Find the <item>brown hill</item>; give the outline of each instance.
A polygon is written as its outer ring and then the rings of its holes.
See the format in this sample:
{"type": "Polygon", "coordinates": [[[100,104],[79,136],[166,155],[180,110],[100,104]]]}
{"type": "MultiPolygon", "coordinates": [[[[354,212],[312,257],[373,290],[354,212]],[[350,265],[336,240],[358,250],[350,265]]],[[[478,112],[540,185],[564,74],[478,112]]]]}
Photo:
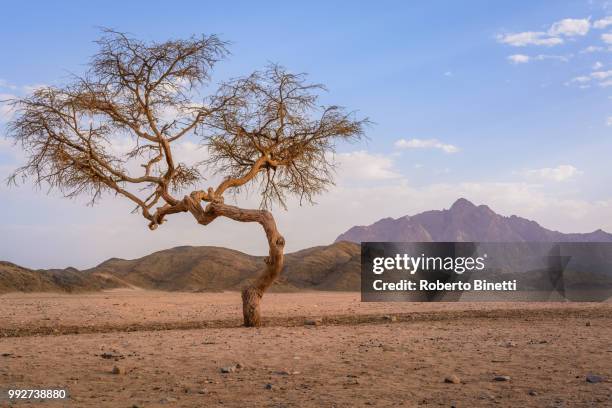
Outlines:
{"type": "MultiPolygon", "coordinates": [[[[37,291],[72,291],[95,290],[117,287],[138,287],[146,289],[177,291],[210,291],[233,290],[241,288],[248,280],[253,278],[264,265],[263,257],[248,255],[238,251],[217,247],[194,247],[184,246],[161,251],[133,260],[127,260],[112,258],[89,270],[79,271],[73,268],[62,270],[32,270],[5,262],[0,263],[0,293],[18,291],[30,292],[37,291]]],[[[286,255],[284,272],[272,290],[289,291],[304,289],[327,290],[359,290],[360,258],[360,247],[353,243],[341,242],[328,246],[314,247],[286,255]]]]}
{"type": "Polygon", "coordinates": [[[33,292],[56,291],[72,292],[91,291],[113,288],[123,286],[111,277],[107,278],[82,272],[74,268],[68,268],[61,270],[33,270],[16,265],[9,262],[0,261],[0,293],[13,292],[33,292]]]}
{"type": "Polygon", "coordinates": [[[612,242],[612,235],[601,230],[582,234],[578,233],[566,234],[556,231],[549,230],[541,226],[537,222],[516,216],[507,217],[497,214],[485,205],[477,206],[465,199],[460,198],[449,209],[428,211],[412,216],[405,216],[397,219],[389,218],[382,219],[368,226],[355,226],[339,236],[336,241],[365,242],[453,242],[457,241],[472,242],[612,242]]]}

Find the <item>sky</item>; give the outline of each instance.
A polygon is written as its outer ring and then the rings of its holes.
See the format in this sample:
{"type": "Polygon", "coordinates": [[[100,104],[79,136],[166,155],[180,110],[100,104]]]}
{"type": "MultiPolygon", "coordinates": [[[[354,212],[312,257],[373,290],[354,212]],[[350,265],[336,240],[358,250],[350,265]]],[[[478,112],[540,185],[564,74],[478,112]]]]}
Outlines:
{"type": "MultiPolygon", "coordinates": [[[[83,73],[89,58],[95,53],[101,26],[122,31],[149,42],[213,33],[230,42],[231,56],[215,68],[215,81],[245,75],[273,61],[328,86],[321,103],[342,105],[373,121],[365,141],[338,146],[336,185],[310,205],[291,199],[287,210],[272,208],[289,251],[330,243],[350,226],[370,224],[383,217],[399,217],[427,210],[448,208],[459,196],[487,206],[504,215],[516,214],[536,221],[545,227],[566,232],[612,231],[612,182],[610,158],[612,151],[612,1],[532,1],[496,2],[493,8],[490,1],[388,1],[232,2],[231,6],[210,1],[141,2],[109,1],[87,4],[80,2],[11,2],[3,5],[0,28],[0,100],[23,97],[37,87],[65,85],[71,73],[83,73]]],[[[135,258],[162,249],[182,245],[221,245],[253,254],[264,254],[268,247],[260,227],[222,219],[202,228],[187,214],[176,215],[152,233],[143,217],[131,213],[131,204],[109,195],[91,208],[84,199],[66,200],[59,193],[36,188],[28,183],[15,187],[0,183],[0,259],[35,268],[91,267],[110,257],[135,258]]],[[[4,127],[13,115],[7,104],[0,104],[0,177],[3,181],[24,159],[21,150],[5,137],[4,127]]],[[[187,140],[179,150],[193,159],[205,153],[187,140]]],[[[257,207],[257,195],[238,196],[240,206],[257,207]]]]}

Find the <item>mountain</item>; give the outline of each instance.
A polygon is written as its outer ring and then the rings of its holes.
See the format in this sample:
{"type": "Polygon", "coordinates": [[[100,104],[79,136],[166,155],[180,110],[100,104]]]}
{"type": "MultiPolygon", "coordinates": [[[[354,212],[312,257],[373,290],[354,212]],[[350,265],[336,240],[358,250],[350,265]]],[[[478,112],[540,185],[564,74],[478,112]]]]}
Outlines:
{"type": "MultiPolygon", "coordinates": [[[[240,289],[264,267],[264,257],[248,255],[231,249],[205,246],[199,247],[183,246],[156,252],[138,259],[130,260],[112,258],[91,269],[81,271],[71,268],[60,270],[31,270],[6,262],[0,262],[0,293],[20,291],[24,292],[43,291],[89,291],[122,287],[135,287],[147,289],[174,291],[215,291],[240,289]]],[[[281,277],[271,290],[292,291],[305,289],[322,290],[359,290],[360,280],[360,246],[354,243],[342,242],[326,246],[314,247],[285,255],[285,268],[281,277]]]]}
{"type": "Polygon", "coordinates": [[[516,216],[507,217],[497,214],[485,205],[477,206],[463,198],[459,198],[449,209],[428,211],[412,216],[406,216],[395,219],[391,218],[384,218],[368,226],[355,226],[337,237],[336,242],[346,241],[358,243],[363,242],[450,242],[459,241],[468,242],[472,241],[477,242],[612,242],[612,234],[599,230],[589,233],[574,233],[566,234],[556,231],[549,230],[541,226],[537,222],[516,216]]]}

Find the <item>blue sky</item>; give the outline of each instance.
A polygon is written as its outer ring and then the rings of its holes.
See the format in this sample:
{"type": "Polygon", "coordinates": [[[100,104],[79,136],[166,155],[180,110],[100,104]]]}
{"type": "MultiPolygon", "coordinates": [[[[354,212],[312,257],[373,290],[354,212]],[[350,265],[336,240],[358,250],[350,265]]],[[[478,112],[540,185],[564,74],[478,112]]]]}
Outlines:
{"type": "MultiPolygon", "coordinates": [[[[62,2],[12,2],[3,6],[0,28],[0,94],[6,97],[25,95],[33,86],[62,84],[71,72],[80,73],[95,50],[100,26],[125,31],[145,40],[161,40],[212,32],[231,42],[231,57],[216,68],[216,80],[247,74],[271,61],[281,63],[293,71],[308,72],[313,81],[325,83],[329,89],[322,101],[352,108],[376,122],[368,131],[369,141],[340,147],[338,185],[314,207],[291,204],[288,212],[276,209],[290,251],[329,242],[351,225],[370,223],[385,216],[397,217],[429,209],[448,207],[459,195],[486,204],[502,214],[518,214],[536,220],[548,228],[570,231],[612,230],[612,201],[609,157],[612,150],[612,47],[612,19],[612,3],[601,1],[520,1],[496,2],[494,8],[489,1],[373,2],[233,2],[229,7],[220,2],[112,2],[94,3],[62,2]]],[[[129,206],[110,197],[94,209],[32,188],[29,184],[14,189],[0,186],[0,210],[4,215],[0,235],[7,240],[0,249],[0,258],[33,267],[91,266],[111,256],[132,257],[175,245],[223,245],[253,253],[265,251],[265,241],[257,227],[223,222],[204,230],[186,217],[170,221],[164,231],[148,232],[144,220],[129,214],[129,206]]],[[[22,159],[19,151],[3,139],[0,143],[0,175],[4,178],[22,159]]],[[[0,127],[11,114],[0,106],[0,127]]]]}

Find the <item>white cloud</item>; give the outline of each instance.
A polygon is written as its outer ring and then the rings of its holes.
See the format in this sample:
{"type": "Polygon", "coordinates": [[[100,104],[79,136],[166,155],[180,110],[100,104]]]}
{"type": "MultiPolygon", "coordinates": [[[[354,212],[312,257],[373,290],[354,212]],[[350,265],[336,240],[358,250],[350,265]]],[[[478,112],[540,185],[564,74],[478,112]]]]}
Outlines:
{"type": "Polygon", "coordinates": [[[587,87],[586,84],[593,80],[598,81],[597,85],[601,87],[607,87],[612,86],[612,70],[608,70],[606,71],[596,71],[592,72],[589,76],[582,76],[576,77],[566,83],[566,85],[579,84],[581,88],[587,87]]]}
{"type": "Polygon", "coordinates": [[[612,86],[612,79],[610,80],[603,81],[599,83],[599,86],[604,88],[612,86]]]}
{"type": "Polygon", "coordinates": [[[609,71],[596,71],[592,73],[591,72],[591,77],[595,79],[601,80],[606,79],[612,76],[612,70],[607,70],[609,71]]]}
{"type": "Polygon", "coordinates": [[[589,19],[575,19],[567,18],[556,22],[552,25],[548,31],[548,34],[554,37],[562,35],[570,37],[573,36],[583,36],[587,34],[590,28],[591,23],[589,19]]]}
{"type": "Polygon", "coordinates": [[[18,89],[19,88],[15,85],[5,80],[0,78],[0,88],[8,89],[13,91],[18,89]]]}
{"type": "Polygon", "coordinates": [[[612,44],[612,33],[605,33],[601,35],[602,40],[606,43],[608,44],[612,44]]]}
{"type": "Polygon", "coordinates": [[[498,42],[516,47],[520,47],[530,45],[534,45],[553,46],[561,44],[564,42],[562,38],[549,36],[546,32],[522,32],[520,33],[515,33],[498,35],[497,38],[498,42]]]}
{"type": "Polygon", "coordinates": [[[604,49],[603,47],[591,45],[592,46],[588,46],[581,51],[581,53],[591,53],[603,51],[604,49]]]}
{"type": "Polygon", "coordinates": [[[393,169],[394,164],[392,159],[387,156],[375,154],[363,150],[345,153],[341,153],[336,156],[336,160],[342,170],[341,175],[344,179],[365,180],[385,180],[401,178],[402,176],[393,169]]]}
{"type": "Polygon", "coordinates": [[[37,90],[49,86],[45,84],[34,84],[32,85],[27,85],[23,86],[23,91],[27,94],[31,94],[35,92],[37,90]]]}
{"type": "Polygon", "coordinates": [[[593,27],[597,29],[604,29],[609,26],[612,25],[612,16],[608,16],[604,18],[596,21],[593,23],[593,27]]]}
{"type": "Polygon", "coordinates": [[[585,83],[591,81],[591,77],[589,76],[579,76],[574,78],[569,82],[572,83],[585,83]]]}
{"type": "Polygon", "coordinates": [[[593,64],[592,69],[597,70],[601,69],[604,65],[599,61],[598,61],[593,64]]]}
{"type": "Polygon", "coordinates": [[[538,54],[534,59],[539,61],[548,60],[558,60],[563,62],[567,62],[571,59],[571,55],[567,56],[560,55],[556,55],[538,54]]]}
{"type": "Polygon", "coordinates": [[[511,63],[516,64],[528,63],[530,59],[530,57],[526,55],[520,54],[515,54],[507,57],[507,58],[511,63]]]}
{"type": "Polygon", "coordinates": [[[446,71],[443,75],[448,77],[452,77],[453,75],[454,74],[450,71],[446,71]]]}
{"type": "Polygon", "coordinates": [[[612,126],[612,116],[609,116],[606,120],[606,125],[608,126],[612,126]]]}
{"type": "Polygon", "coordinates": [[[520,173],[528,179],[550,181],[560,182],[564,181],[583,173],[571,165],[565,164],[555,167],[551,168],[529,169],[525,170],[520,173]]]}
{"type": "Polygon", "coordinates": [[[459,148],[451,144],[447,144],[440,141],[436,139],[422,139],[414,138],[408,140],[404,139],[400,139],[395,142],[394,147],[401,149],[415,149],[424,148],[439,149],[449,154],[458,152],[459,148]]]}
{"type": "Polygon", "coordinates": [[[507,57],[507,58],[511,63],[516,64],[527,63],[531,61],[557,60],[563,62],[568,62],[572,56],[556,55],[540,54],[533,57],[527,55],[521,54],[515,54],[507,57]]]}

